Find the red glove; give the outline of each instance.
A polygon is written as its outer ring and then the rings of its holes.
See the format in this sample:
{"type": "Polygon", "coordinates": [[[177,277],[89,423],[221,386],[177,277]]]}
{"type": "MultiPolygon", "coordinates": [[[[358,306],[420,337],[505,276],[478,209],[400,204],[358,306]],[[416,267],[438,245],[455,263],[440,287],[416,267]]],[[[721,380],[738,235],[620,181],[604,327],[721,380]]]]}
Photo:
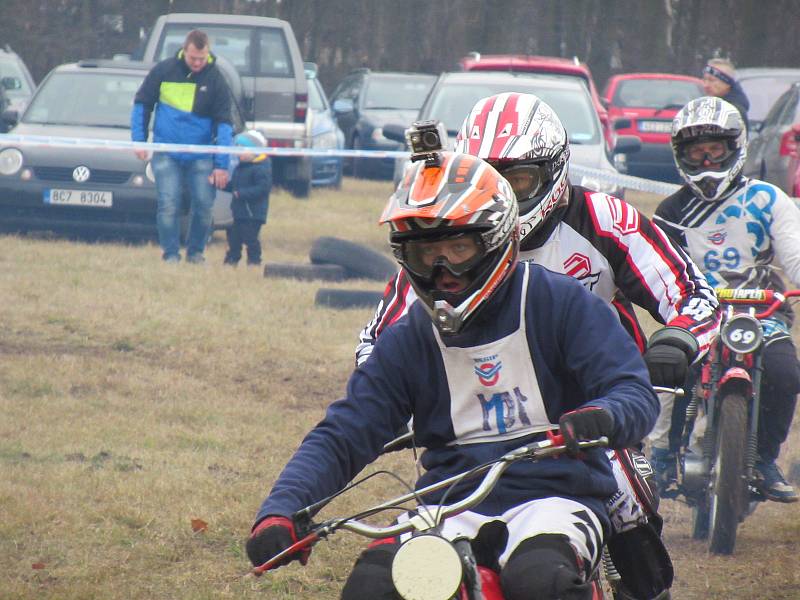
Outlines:
{"type": "Polygon", "coordinates": [[[590,440],[605,436],[610,439],[613,433],[614,419],[610,411],[599,407],[588,406],[563,414],[559,420],[559,427],[566,446],[571,454],[577,454],[579,450],[578,440],[590,440]]]}
{"type": "MultiPolygon", "coordinates": [[[[259,566],[266,562],[298,541],[298,537],[294,522],[286,517],[278,516],[268,516],[257,524],[253,530],[246,544],[247,555],[254,566],[259,566]]],[[[298,560],[302,565],[306,565],[311,551],[311,546],[305,549],[297,552],[285,558],[278,566],[283,566],[294,560],[298,560]]]]}

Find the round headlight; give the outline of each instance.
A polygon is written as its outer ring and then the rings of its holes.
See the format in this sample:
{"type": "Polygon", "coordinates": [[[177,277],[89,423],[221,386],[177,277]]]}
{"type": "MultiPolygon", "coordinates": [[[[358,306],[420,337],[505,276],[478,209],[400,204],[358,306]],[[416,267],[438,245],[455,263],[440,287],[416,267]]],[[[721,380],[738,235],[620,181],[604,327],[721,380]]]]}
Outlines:
{"type": "Polygon", "coordinates": [[[145,174],[147,178],[150,182],[155,183],[155,179],[154,174],[152,169],[152,165],[151,161],[148,161],[145,168],[145,174]]]}
{"type": "Polygon", "coordinates": [[[723,342],[726,346],[734,352],[744,354],[754,352],[761,345],[763,338],[763,331],[760,322],[752,316],[743,313],[738,314],[731,318],[722,326],[720,334],[723,342]]]}
{"type": "Polygon", "coordinates": [[[13,175],[19,171],[23,163],[23,155],[17,148],[6,148],[0,152],[0,174],[8,176],[9,175],[13,175]]]}

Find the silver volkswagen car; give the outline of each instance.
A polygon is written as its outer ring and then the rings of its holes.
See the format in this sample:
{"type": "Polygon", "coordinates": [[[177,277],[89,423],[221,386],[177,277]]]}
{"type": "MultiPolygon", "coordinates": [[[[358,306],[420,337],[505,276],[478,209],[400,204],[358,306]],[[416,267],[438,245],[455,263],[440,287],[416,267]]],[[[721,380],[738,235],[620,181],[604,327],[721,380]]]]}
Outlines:
{"type": "MultiPolygon", "coordinates": [[[[5,143],[0,140],[0,222],[5,230],[69,230],[73,232],[125,236],[151,237],[156,235],[156,190],[150,165],[138,159],[131,150],[120,150],[73,147],[50,147],[5,143]]],[[[9,133],[22,136],[47,136],[130,142],[130,116],[134,96],[151,65],[143,63],[102,60],[65,64],[53,69],[38,88],[27,108],[9,133]]],[[[229,193],[218,191],[213,213],[214,229],[227,228],[232,222],[229,193]]]]}

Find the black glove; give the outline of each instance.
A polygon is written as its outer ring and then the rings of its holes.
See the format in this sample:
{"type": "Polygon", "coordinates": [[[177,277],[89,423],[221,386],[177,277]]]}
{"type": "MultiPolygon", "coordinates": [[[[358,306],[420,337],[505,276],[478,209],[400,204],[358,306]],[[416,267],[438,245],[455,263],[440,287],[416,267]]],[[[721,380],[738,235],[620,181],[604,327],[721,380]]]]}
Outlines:
{"type": "Polygon", "coordinates": [[[652,385],[672,388],[682,386],[688,376],[688,360],[684,351],[676,347],[663,344],[657,344],[649,348],[643,356],[648,369],[652,385]]]}
{"type": "MultiPolygon", "coordinates": [[[[254,566],[260,566],[299,540],[293,521],[285,517],[277,516],[268,516],[257,524],[246,544],[247,555],[254,566]]],[[[306,549],[295,553],[284,559],[278,566],[283,566],[294,560],[298,560],[303,566],[307,563],[311,550],[310,546],[306,549]]]]}
{"type": "Polygon", "coordinates": [[[688,374],[688,367],[697,355],[698,349],[698,342],[692,333],[680,327],[672,326],[667,326],[655,332],[651,337],[648,344],[648,349],[643,356],[649,372],[652,385],[667,387],[678,387],[684,384],[688,374]]]}
{"type": "Polygon", "coordinates": [[[579,452],[578,440],[592,440],[604,436],[610,439],[613,432],[614,422],[613,415],[607,410],[599,407],[589,406],[563,414],[559,420],[559,427],[569,452],[574,455],[579,452]]]}

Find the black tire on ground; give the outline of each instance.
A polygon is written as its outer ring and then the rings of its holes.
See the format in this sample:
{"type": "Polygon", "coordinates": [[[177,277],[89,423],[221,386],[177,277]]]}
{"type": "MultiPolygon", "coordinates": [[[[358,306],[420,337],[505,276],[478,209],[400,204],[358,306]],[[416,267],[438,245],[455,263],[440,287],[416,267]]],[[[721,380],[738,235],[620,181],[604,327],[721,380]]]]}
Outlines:
{"type": "Polygon", "coordinates": [[[293,197],[300,199],[306,199],[310,196],[311,186],[311,180],[310,179],[294,180],[288,182],[288,190],[293,197]]]}
{"type": "Polygon", "coordinates": [[[709,502],[709,521],[710,553],[729,555],[734,551],[738,524],[748,503],[748,486],[744,476],[745,456],[747,443],[747,420],[748,408],[746,399],[740,394],[734,393],[724,396],[721,404],[717,439],[716,458],[712,473],[712,485],[709,502]]]}
{"type": "Polygon", "coordinates": [[[341,309],[356,308],[375,308],[378,302],[382,297],[382,292],[361,290],[354,290],[330,288],[319,288],[315,297],[315,305],[341,309]]]}
{"type": "Polygon", "coordinates": [[[386,281],[396,273],[399,267],[394,261],[382,254],[360,244],[333,237],[322,237],[314,239],[310,252],[310,259],[313,264],[331,264],[343,266],[352,277],[359,277],[381,281],[386,281]]]}
{"type": "Polygon", "coordinates": [[[269,277],[292,278],[302,280],[309,280],[341,281],[347,278],[347,273],[345,269],[339,265],[327,264],[278,263],[268,262],[264,268],[264,277],[271,278],[269,277]]]}

